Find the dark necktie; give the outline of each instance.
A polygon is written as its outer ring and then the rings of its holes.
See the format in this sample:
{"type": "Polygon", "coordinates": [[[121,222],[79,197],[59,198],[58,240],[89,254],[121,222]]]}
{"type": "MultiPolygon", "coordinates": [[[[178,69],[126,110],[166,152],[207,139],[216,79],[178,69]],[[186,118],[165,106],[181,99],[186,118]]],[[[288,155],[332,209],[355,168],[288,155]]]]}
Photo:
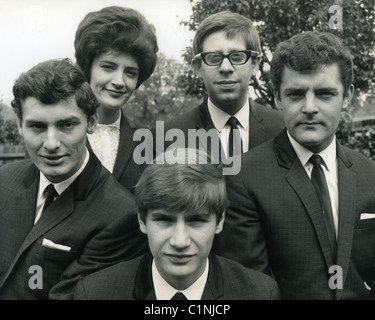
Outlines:
{"type": "Polygon", "coordinates": [[[240,136],[239,137],[240,139],[237,138],[237,135],[235,141],[233,141],[234,139],[234,129],[238,129],[237,126],[239,122],[236,117],[230,117],[226,123],[230,126],[230,130],[228,144],[228,153],[229,157],[234,157],[232,156],[240,155],[242,152],[242,140],[240,136]]]}
{"type": "Polygon", "coordinates": [[[184,294],[180,292],[178,292],[170,299],[173,300],[188,300],[184,294]]]}
{"type": "Polygon", "coordinates": [[[56,191],[54,186],[53,184],[49,184],[46,188],[44,192],[46,198],[45,201],[42,212],[44,212],[48,207],[54,200],[58,195],[57,191],[56,191]]]}
{"type": "Polygon", "coordinates": [[[319,154],[313,154],[309,161],[314,165],[311,175],[311,181],[315,189],[319,199],[324,217],[325,222],[329,237],[334,257],[336,257],[336,236],[331,205],[330,197],[324,173],[321,165],[324,165],[324,161],[319,154]]]}

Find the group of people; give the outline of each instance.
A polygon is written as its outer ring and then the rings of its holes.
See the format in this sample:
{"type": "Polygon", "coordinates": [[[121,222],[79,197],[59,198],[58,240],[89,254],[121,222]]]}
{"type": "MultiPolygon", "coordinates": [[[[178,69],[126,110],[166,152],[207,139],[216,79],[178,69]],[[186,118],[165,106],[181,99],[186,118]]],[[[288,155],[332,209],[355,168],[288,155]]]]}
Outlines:
{"type": "Polygon", "coordinates": [[[136,163],[133,153],[139,143],[133,139],[134,131],[122,111],[133,92],[151,76],[157,62],[158,45],[154,27],[135,9],[112,6],[87,14],[79,25],[75,37],[75,63],[68,59],[44,61],[21,75],[14,83],[12,106],[18,118],[18,125],[27,150],[27,159],[0,167],[0,299],[107,300],[265,300],[292,299],[374,299],[375,292],[375,164],[364,156],[341,145],[335,137],[341,110],[348,106],[353,95],[353,63],[350,53],[339,38],[331,33],[315,31],[300,33],[280,43],[273,54],[270,72],[275,94],[276,111],[260,105],[249,99],[248,88],[251,77],[256,75],[261,57],[261,45],[256,28],[248,18],[236,13],[224,11],[209,16],[200,24],[194,38],[192,68],[203,81],[209,97],[191,111],[164,124],[164,130],[179,129],[186,140],[191,131],[211,133],[217,137],[204,143],[199,138],[194,144],[166,139],[162,149],[154,148],[154,158],[143,166],[136,163]],[[228,158],[240,159],[239,173],[232,175],[222,175],[228,158]]]}

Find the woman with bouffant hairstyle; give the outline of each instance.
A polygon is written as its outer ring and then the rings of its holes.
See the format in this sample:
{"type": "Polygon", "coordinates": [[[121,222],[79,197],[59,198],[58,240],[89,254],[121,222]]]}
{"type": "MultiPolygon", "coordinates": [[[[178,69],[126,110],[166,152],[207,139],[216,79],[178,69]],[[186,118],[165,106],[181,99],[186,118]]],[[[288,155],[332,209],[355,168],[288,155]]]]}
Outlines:
{"type": "Polygon", "coordinates": [[[89,138],[90,146],[106,168],[110,171],[123,186],[132,191],[141,173],[141,167],[134,162],[132,155],[136,144],[133,140],[134,129],[129,124],[124,114],[123,109],[134,91],[146,80],[150,77],[156,66],[158,47],[154,26],[148,22],[144,16],[136,10],[117,6],[111,6],[87,14],[79,25],[75,35],[75,55],[77,63],[81,68],[86,76],[100,104],[98,111],[99,123],[95,131],[89,138]]]}

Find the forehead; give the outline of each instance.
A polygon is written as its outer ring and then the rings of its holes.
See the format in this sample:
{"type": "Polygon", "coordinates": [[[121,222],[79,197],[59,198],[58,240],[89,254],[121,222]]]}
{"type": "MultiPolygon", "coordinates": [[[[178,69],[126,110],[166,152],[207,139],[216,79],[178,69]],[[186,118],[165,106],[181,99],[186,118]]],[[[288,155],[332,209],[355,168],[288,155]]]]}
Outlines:
{"type": "Polygon", "coordinates": [[[323,66],[315,70],[297,71],[288,67],[284,67],[282,74],[281,81],[281,89],[308,88],[323,88],[328,87],[338,89],[343,88],[342,82],[341,80],[339,66],[336,64],[330,64],[332,65],[323,66]]]}
{"type": "Polygon", "coordinates": [[[202,47],[203,51],[219,51],[225,53],[236,50],[246,50],[246,43],[244,39],[240,36],[236,36],[231,38],[227,38],[226,32],[222,30],[211,33],[203,40],[202,47]]]}
{"type": "Polygon", "coordinates": [[[113,50],[109,50],[109,51],[102,52],[101,54],[94,59],[94,61],[105,61],[114,62],[118,64],[121,64],[132,65],[135,67],[139,66],[138,65],[137,61],[132,55],[128,53],[124,53],[117,51],[113,50]]]}
{"type": "Polygon", "coordinates": [[[36,120],[49,122],[53,122],[66,119],[72,117],[86,119],[86,115],[82,109],[78,107],[77,103],[74,96],[72,96],[65,100],[63,100],[53,104],[45,104],[33,97],[29,97],[24,100],[22,106],[23,119],[26,121],[29,120],[36,120]]]}

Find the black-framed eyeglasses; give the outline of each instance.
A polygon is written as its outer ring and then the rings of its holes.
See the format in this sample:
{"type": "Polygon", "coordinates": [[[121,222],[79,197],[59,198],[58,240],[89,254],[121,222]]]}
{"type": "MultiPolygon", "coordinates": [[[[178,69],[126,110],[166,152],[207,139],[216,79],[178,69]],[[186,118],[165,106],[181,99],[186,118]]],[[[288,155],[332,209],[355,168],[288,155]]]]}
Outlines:
{"type": "Polygon", "coordinates": [[[246,63],[250,58],[251,57],[259,57],[260,53],[256,51],[250,50],[244,50],[240,51],[234,51],[228,54],[224,54],[220,52],[204,52],[200,53],[195,56],[194,55],[194,59],[200,59],[206,64],[210,66],[216,66],[221,65],[221,64],[224,59],[224,58],[228,58],[232,65],[241,65],[246,63]]]}

